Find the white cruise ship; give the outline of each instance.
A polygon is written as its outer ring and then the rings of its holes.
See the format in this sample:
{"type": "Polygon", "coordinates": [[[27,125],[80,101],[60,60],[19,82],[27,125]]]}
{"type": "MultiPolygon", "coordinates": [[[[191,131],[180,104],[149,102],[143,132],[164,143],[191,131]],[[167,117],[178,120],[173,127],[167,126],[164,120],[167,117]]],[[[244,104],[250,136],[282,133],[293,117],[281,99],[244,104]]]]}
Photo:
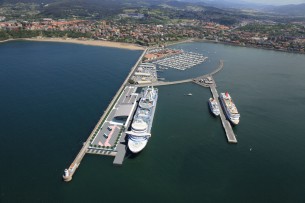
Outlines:
{"type": "Polygon", "coordinates": [[[212,98],[210,98],[208,104],[209,102],[209,106],[211,111],[215,116],[219,116],[220,114],[220,110],[218,104],[216,100],[212,98]]]}
{"type": "Polygon", "coordinates": [[[220,96],[220,101],[222,104],[223,110],[224,108],[224,113],[225,113],[227,118],[235,125],[237,125],[239,122],[240,114],[239,114],[237,109],[231,97],[228,92],[224,93],[221,93],[220,96]]]}
{"type": "Polygon", "coordinates": [[[142,89],[142,96],[139,102],[138,108],[134,116],[133,121],[131,125],[131,130],[126,132],[128,136],[128,148],[129,148],[131,152],[136,153],[140,152],[146,145],[151,135],[150,133],[154,116],[154,114],[157,102],[158,96],[158,91],[156,88],[150,87],[148,85],[148,87],[142,89]]]}

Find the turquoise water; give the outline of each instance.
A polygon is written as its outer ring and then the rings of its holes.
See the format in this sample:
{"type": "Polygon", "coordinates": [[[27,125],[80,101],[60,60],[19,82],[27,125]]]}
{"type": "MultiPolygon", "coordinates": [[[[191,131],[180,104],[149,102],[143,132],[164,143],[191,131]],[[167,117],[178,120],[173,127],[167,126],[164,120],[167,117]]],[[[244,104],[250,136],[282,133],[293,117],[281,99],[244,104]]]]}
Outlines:
{"type": "Polygon", "coordinates": [[[207,101],[211,95],[208,89],[191,83],[159,87],[159,98],[152,131],[153,135],[144,151],[137,155],[127,157],[122,167],[112,166],[113,157],[87,155],[70,183],[61,182],[62,170],[69,165],[133,65],[141,53],[136,51],[53,43],[13,42],[0,45],[0,96],[0,124],[1,202],[79,202],[83,201],[112,202],[286,202],[304,202],[305,167],[304,128],[305,99],[304,66],[305,56],[278,52],[205,43],[180,44],[175,46],[190,51],[200,52],[209,56],[207,63],[184,72],[175,70],[171,73],[163,72],[169,80],[184,78],[211,70],[217,66],[219,59],[223,59],[225,64],[224,69],[215,76],[219,92],[229,91],[233,98],[241,114],[241,124],[234,128],[238,141],[237,145],[228,144],[219,119],[212,116],[209,112],[207,101]],[[183,96],[190,92],[193,97],[183,96]]]}

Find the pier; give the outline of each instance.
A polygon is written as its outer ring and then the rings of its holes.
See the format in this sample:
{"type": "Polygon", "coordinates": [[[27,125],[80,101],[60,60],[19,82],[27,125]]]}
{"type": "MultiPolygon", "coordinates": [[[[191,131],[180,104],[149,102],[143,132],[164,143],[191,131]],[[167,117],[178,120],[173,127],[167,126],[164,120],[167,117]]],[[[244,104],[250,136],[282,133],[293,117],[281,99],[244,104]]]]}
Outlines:
{"type": "MultiPolygon", "coordinates": [[[[213,97],[217,102],[219,106],[220,104],[219,100],[219,96],[216,87],[216,83],[213,77],[213,75],[217,73],[223,68],[224,64],[225,63],[221,60],[220,60],[218,68],[213,71],[212,73],[193,79],[193,82],[201,86],[205,87],[209,87],[213,97]]],[[[230,122],[227,120],[225,115],[224,114],[223,110],[220,105],[220,109],[220,117],[222,124],[223,128],[224,128],[227,139],[229,143],[237,143],[237,140],[233,130],[230,122]]]]}
{"type": "MultiPolygon", "coordinates": [[[[229,143],[237,143],[237,140],[231,125],[229,121],[227,120],[225,116],[222,108],[221,107],[219,108],[220,112],[220,116],[222,124],[226,134],[227,139],[229,143]]],[[[220,105],[218,92],[217,91],[215,85],[211,85],[209,86],[212,94],[215,100],[217,101],[218,105],[220,105]]]]}
{"type": "Polygon", "coordinates": [[[127,151],[126,134],[125,132],[124,132],[120,139],[120,142],[117,147],[117,153],[113,162],[113,164],[118,165],[122,165],[127,151]]]}
{"type": "MultiPolygon", "coordinates": [[[[193,82],[200,85],[205,87],[209,87],[209,84],[204,83],[204,80],[213,75],[219,72],[223,68],[224,64],[223,60],[220,60],[217,69],[216,69],[211,73],[200,76],[199,77],[182,80],[176,81],[159,81],[148,84],[137,84],[133,86],[140,87],[144,87],[148,85],[154,86],[158,86],[171,85],[180,84],[184,83],[193,82]]],[[[215,85],[215,82],[214,83],[215,85]]]]}
{"type": "Polygon", "coordinates": [[[229,143],[237,143],[237,140],[233,130],[230,122],[227,120],[222,108],[221,108],[219,100],[219,96],[216,87],[216,83],[213,77],[213,75],[219,72],[223,68],[224,64],[225,63],[221,60],[220,60],[218,68],[213,71],[212,73],[195,78],[192,81],[197,84],[204,87],[209,87],[213,97],[217,102],[220,107],[220,117],[222,124],[223,128],[224,128],[227,139],[229,143]]]}

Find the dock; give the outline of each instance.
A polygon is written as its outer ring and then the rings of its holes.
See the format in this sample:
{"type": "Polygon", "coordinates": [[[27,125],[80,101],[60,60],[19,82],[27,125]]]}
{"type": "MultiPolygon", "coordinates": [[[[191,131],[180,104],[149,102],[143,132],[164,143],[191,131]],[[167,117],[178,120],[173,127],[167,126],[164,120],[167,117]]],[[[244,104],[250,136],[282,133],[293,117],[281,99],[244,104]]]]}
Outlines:
{"type": "Polygon", "coordinates": [[[117,153],[113,162],[114,165],[122,165],[127,151],[126,134],[127,133],[123,133],[123,135],[121,137],[120,142],[117,147],[117,153]]]}
{"type": "MultiPolygon", "coordinates": [[[[220,107],[220,116],[222,124],[226,134],[227,139],[229,143],[237,143],[237,140],[231,125],[229,121],[227,120],[225,116],[222,108],[220,107]]],[[[210,85],[210,89],[212,94],[214,98],[217,102],[220,105],[218,92],[217,91],[215,85],[210,85]]]]}
{"type": "MultiPolygon", "coordinates": [[[[220,59],[218,68],[213,71],[212,73],[195,78],[192,81],[196,84],[200,85],[201,86],[210,88],[210,90],[214,99],[216,100],[219,105],[220,105],[218,92],[217,93],[216,85],[217,87],[216,82],[213,77],[213,75],[219,72],[223,68],[224,64],[225,63],[221,60],[220,59]]],[[[229,143],[237,143],[237,140],[233,130],[230,122],[227,120],[225,115],[224,114],[222,107],[220,106],[220,117],[222,124],[223,128],[224,128],[227,139],[229,143]]]]}

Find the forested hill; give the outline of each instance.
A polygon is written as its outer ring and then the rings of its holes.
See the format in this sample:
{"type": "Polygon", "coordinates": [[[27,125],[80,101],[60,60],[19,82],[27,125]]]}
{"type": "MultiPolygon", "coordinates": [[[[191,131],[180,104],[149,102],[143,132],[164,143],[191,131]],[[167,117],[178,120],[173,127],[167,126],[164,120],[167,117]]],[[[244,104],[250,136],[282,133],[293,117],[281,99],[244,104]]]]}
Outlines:
{"type": "MultiPolygon", "coordinates": [[[[244,12],[241,10],[223,9],[205,5],[206,4],[191,2],[184,2],[180,0],[0,0],[0,6],[3,8],[0,16],[4,16],[8,19],[36,19],[48,17],[56,19],[78,18],[79,19],[91,19],[95,20],[116,17],[120,14],[128,12],[134,12],[143,14],[145,17],[140,23],[165,23],[172,19],[195,19],[210,22],[214,22],[225,25],[233,25],[245,19],[257,19],[266,18],[265,15],[244,12]]],[[[274,16],[272,20],[276,19],[274,16]]]]}
{"type": "MultiPolygon", "coordinates": [[[[219,19],[227,16],[230,22],[231,14],[223,10],[211,7],[207,7],[202,5],[198,5],[193,3],[170,0],[0,0],[0,4],[10,4],[12,7],[12,11],[19,11],[21,8],[20,4],[35,4],[37,7],[29,7],[28,10],[35,8],[36,10],[31,13],[37,13],[38,18],[39,17],[66,18],[74,16],[98,19],[116,15],[122,13],[125,9],[142,10],[158,11],[160,15],[170,18],[202,19],[204,19],[208,14],[212,18],[219,19]],[[13,8],[15,4],[19,6],[14,8],[13,8]]],[[[24,9],[27,6],[23,6],[24,9]]]]}

